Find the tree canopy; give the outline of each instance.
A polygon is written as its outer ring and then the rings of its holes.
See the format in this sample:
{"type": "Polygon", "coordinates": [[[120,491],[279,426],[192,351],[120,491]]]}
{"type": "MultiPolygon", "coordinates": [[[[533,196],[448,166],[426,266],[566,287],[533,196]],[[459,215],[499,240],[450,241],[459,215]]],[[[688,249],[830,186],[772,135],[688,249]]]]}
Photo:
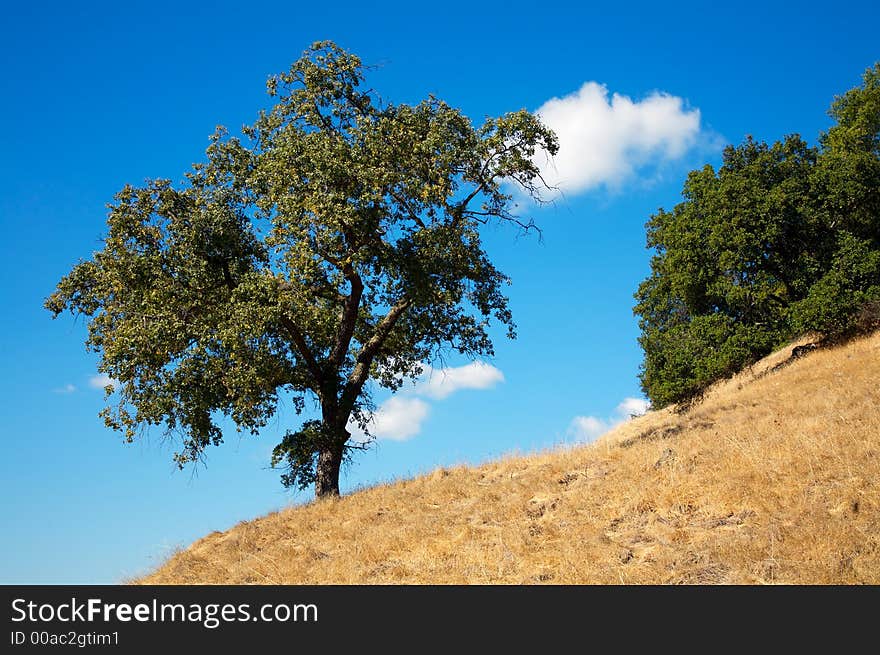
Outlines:
{"type": "Polygon", "coordinates": [[[107,425],[133,440],[144,427],[157,426],[183,438],[175,459],[181,467],[224,439],[219,420],[230,417],[240,431],[259,432],[284,401],[301,413],[310,397],[318,401],[321,416],[290,430],[275,448],[272,463],[286,468],[283,483],[304,488],[314,483],[317,496],[339,493],[339,465],[352,448],[348,427],[353,420],[369,435],[369,380],[392,390],[421,372],[421,363],[448,349],[473,358],[494,353],[488,326],[494,319],[514,337],[514,325],[504,289],[509,279],[493,265],[480,240],[480,226],[494,220],[529,228],[531,224],[512,212],[515,187],[538,199],[543,183],[533,158],[537,151],[557,152],[557,138],[535,116],[523,110],[487,119],[477,128],[459,110],[432,96],[415,105],[385,103],[364,85],[366,69],[358,57],[329,42],[317,42],[284,73],[269,79],[268,90],[275,103],[237,138],[218,128],[203,162],[194,165],[181,184],[155,179],[140,187],[125,186],[110,204],[104,248],[75,266],[45,303],[55,316],[66,310],[89,317],[87,347],[100,355],[99,369],[119,383],[102,414],[107,425]]]}
{"type": "Polygon", "coordinates": [[[740,145],[725,148],[722,166],[716,171],[710,165],[690,173],[683,188],[683,200],[670,211],[660,210],[647,222],[647,246],[654,249],[650,276],[641,284],[636,295],[644,360],[641,373],[642,387],[656,407],[693,398],[714,381],[738,371],[798,335],[814,331],[831,340],[875,324],[880,300],[880,63],[865,71],[862,85],[835,99],[828,114],[836,121],[813,148],[796,134],[770,145],[748,138],[740,145]]]}

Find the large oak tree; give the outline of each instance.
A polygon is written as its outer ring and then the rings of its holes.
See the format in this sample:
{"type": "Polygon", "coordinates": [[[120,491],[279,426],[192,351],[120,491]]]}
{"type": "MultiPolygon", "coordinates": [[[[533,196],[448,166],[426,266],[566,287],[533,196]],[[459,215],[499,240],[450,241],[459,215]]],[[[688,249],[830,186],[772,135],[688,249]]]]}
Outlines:
{"type": "Polygon", "coordinates": [[[284,483],[305,488],[314,483],[317,497],[338,494],[340,465],[353,446],[348,427],[354,422],[369,434],[369,380],[393,390],[422,371],[419,364],[448,349],[472,357],[492,354],[489,321],[495,318],[513,337],[513,322],[503,288],[508,279],[491,262],[480,241],[480,226],[492,220],[530,226],[512,211],[512,194],[524,191],[536,198],[543,183],[533,158],[537,151],[557,152],[556,136],[532,114],[519,110],[474,126],[460,111],[431,96],[417,105],[385,103],[363,85],[365,69],[358,57],[327,41],[314,44],[287,72],[270,79],[267,89],[276,103],[237,139],[218,129],[202,163],[193,166],[182,185],[160,179],[120,190],[110,208],[104,248],[75,266],[45,303],[56,316],[66,309],[89,317],[87,347],[101,355],[99,369],[119,383],[102,414],[106,423],[132,441],[143,427],[160,426],[183,439],[175,458],[180,467],[201,457],[208,446],[222,442],[221,417],[231,418],[239,430],[257,433],[284,402],[302,412],[309,397],[317,399],[321,415],[288,432],[275,448],[272,463],[285,466],[284,483]]]}

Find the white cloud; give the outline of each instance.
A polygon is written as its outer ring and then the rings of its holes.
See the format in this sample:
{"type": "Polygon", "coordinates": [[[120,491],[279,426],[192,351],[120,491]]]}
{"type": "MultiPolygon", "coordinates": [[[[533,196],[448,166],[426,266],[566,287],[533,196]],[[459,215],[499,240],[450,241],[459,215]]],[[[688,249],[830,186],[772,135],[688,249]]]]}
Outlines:
{"type": "Polygon", "coordinates": [[[412,393],[427,396],[434,399],[442,399],[461,389],[488,389],[504,381],[504,374],[497,368],[484,362],[475,361],[463,366],[440,369],[433,369],[430,365],[423,364],[424,371],[412,393]]]}
{"type": "Polygon", "coordinates": [[[536,162],[547,182],[568,193],[575,193],[603,186],[615,188],[645,168],[680,158],[707,136],[701,129],[701,117],[699,109],[687,107],[683,98],[657,91],[638,101],[617,93],[610,95],[605,85],[589,80],[576,92],[561,98],[552,98],[534,112],[557,133],[560,146],[558,154],[550,161],[545,153],[536,154],[536,162]]]}
{"type": "Polygon", "coordinates": [[[641,416],[649,410],[650,406],[650,402],[647,399],[627,397],[616,408],[617,413],[622,417],[628,418],[632,416],[641,416]]]}
{"type": "Polygon", "coordinates": [[[112,386],[114,390],[118,387],[119,383],[115,380],[105,374],[100,374],[89,378],[89,384],[92,388],[103,389],[107,386],[112,386]]]}
{"type": "MultiPolygon", "coordinates": [[[[402,441],[416,436],[420,432],[432,406],[422,398],[441,400],[462,389],[488,389],[503,381],[505,376],[498,368],[483,362],[472,362],[462,366],[436,369],[427,364],[421,364],[423,371],[412,386],[407,386],[398,394],[381,403],[369,420],[369,432],[374,438],[402,441]]],[[[367,436],[354,421],[350,421],[347,427],[355,441],[364,442],[368,440],[367,436]]]]}
{"type": "Polygon", "coordinates": [[[601,418],[594,416],[576,416],[571,422],[568,429],[568,434],[578,441],[590,442],[628,420],[633,416],[640,416],[650,409],[649,401],[639,398],[628,397],[616,406],[614,416],[606,418],[601,418]]]}
{"type": "Polygon", "coordinates": [[[66,394],[73,393],[77,389],[75,385],[69,383],[61,387],[53,389],[53,393],[66,394]]]}
{"type": "Polygon", "coordinates": [[[609,430],[611,425],[606,421],[593,416],[576,416],[572,421],[569,427],[569,434],[573,436],[579,441],[592,441],[609,430]]]}
{"type": "MultiPolygon", "coordinates": [[[[422,424],[429,414],[430,408],[427,402],[418,398],[410,398],[398,396],[393,396],[380,405],[378,409],[372,415],[368,429],[373,437],[399,441],[403,441],[411,438],[421,431],[422,424]]],[[[349,422],[348,428],[355,440],[363,442],[367,440],[366,434],[353,422],[349,422]]]]}

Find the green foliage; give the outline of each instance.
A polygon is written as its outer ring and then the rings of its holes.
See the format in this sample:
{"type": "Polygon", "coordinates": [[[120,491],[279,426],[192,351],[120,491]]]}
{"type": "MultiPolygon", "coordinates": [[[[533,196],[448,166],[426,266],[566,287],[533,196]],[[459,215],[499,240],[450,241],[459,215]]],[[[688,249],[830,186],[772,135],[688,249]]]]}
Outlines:
{"type": "Polygon", "coordinates": [[[237,139],[218,128],[203,163],[194,165],[181,186],[162,179],[122,190],[110,207],[105,247],[66,275],[45,304],[56,316],[66,309],[90,317],[88,347],[101,355],[100,370],[120,382],[114,403],[102,413],[107,424],[132,440],[141,426],[160,425],[183,436],[183,448],[174,456],[181,466],[200,457],[207,446],[223,441],[217,418],[230,417],[239,429],[257,433],[284,401],[300,412],[310,397],[321,406],[321,419],[286,435],[272,462],[290,464],[286,483],[309,484],[320,453],[343,448],[350,436],[346,426],[352,418],[367,431],[367,379],[392,389],[420,372],[420,364],[448,348],[468,356],[492,355],[489,322],[497,319],[514,337],[514,326],[503,288],[509,281],[492,263],[481,245],[479,227],[494,219],[529,227],[510,212],[509,184],[537,196],[542,181],[532,158],[539,148],[555,154],[557,139],[537,118],[523,110],[488,119],[477,128],[458,110],[433,97],[413,106],[381,103],[364,85],[364,69],[359,58],[326,41],[314,44],[287,72],[269,79],[268,90],[276,103],[237,139]]]}
{"type": "Polygon", "coordinates": [[[301,491],[315,483],[319,452],[335,447],[336,435],[329,431],[323,422],[318,420],[309,420],[304,422],[299,430],[287,432],[280,443],[273,449],[271,464],[274,468],[281,464],[285,466],[286,472],[281,475],[282,484],[286,487],[296,487],[301,491]]]}
{"type": "Polygon", "coordinates": [[[791,306],[792,329],[796,333],[819,331],[834,336],[847,334],[859,324],[862,309],[874,301],[880,301],[880,249],[868,240],[859,239],[846,232],[840,232],[838,246],[829,269],[810,289],[806,297],[791,306]]]}
{"type": "Polygon", "coordinates": [[[738,147],[727,146],[718,172],[710,166],[691,172],[684,186],[683,201],[670,212],[660,209],[647,224],[647,246],[655,249],[650,275],[639,287],[634,311],[640,318],[641,342],[645,355],[641,375],[642,387],[656,407],[697,397],[708,385],[743,368],[802,332],[817,331],[832,339],[849,333],[859,325],[861,308],[877,298],[880,291],[880,64],[866,71],[863,85],[836,99],[829,113],[839,122],[820,137],[820,147],[814,149],[795,134],[769,146],[749,138],[738,147]]]}

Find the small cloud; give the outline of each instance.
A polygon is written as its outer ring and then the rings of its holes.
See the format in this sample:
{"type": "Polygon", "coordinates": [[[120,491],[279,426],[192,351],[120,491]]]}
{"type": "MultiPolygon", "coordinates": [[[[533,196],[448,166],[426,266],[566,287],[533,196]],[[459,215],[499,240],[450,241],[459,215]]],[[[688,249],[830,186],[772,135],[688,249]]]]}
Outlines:
{"type": "Polygon", "coordinates": [[[635,416],[640,416],[646,413],[650,407],[650,403],[647,399],[628,397],[623,400],[616,408],[617,413],[622,417],[628,418],[635,416]]]}
{"type": "Polygon", "coordinates": [[[571,422],[568,429],[568,435],[577,441],[590,442],[614,428],[636,416],[640,416],[650,410],[650,402],[640,398],[626,397],[615,409],[615,415],[605,419],[594,416],[576,416],[571,422]]]}
{"type": "Polygon", "coordinates": [[[75,385],[69,383],[61,387],[53,389],[53,393],[64,394],[69,394],[75,392],[77,389],[75,385]]]}
{"type": "MultiPolygon", "coordinates": [[[[404,441],[410,439],[421,431],[422,424],[429,414],[430,406],[424,401],[418,398],[412,398],[397,396],[393,396],[380,405],[378,409],[373,413],[369,421],[369,430],[371,435],[377,438],[398,441],[404,441]]],[[[348,426],[354,440],[362,442],[367,441],[369,437],[351,420],[348,426]]]]}
{"type": "Polygon", "coordinates": [[[435,399],[442,399],[461,389],[488,389],[504,381],[504,375],[499,369],[484,362],[472,362],[464,366],[439,369],[434,369],[428,365],[423,365],[424,371],[412,393],[423,395],[435,399]]]}
{"type": "Polygon", "coordinates": [[[615,188],[649,168],[655,171],[664,164],[680,159],[697,146],[715,147],[718,137],[702,128],[700,110],[688,107],[684,98],[657,91],[638,101],[617,93],[611,94],[604,84],[589,80],[577,91],[563,97],[551,98],[535,111],[542,121],[556,132],[559,142],[559,152],[551,159],[544,153],[537,154],[535,160],[547,182],[565,192],[573,194],[601,187],[615,188]]]}
{"type": "MultiPolygon", "coordinates": [[[[462,366],[436,369],[427,364],[421,364],[422,373],[415,382],[400,393],[383,402],[369,419],[368,429],[371,437],[400,441],[407,440],[417,435],[430,412],[431,405],[423,399],[442,400],[462,389],[488,389],[504,381],[504,375],[498,368],[483,362],[472,362],[462,366]]],[[[370,439],[353,420],[346,426],[355,441],[365,442],[370,439]]]]}
{"type": "Polygon", "coordinates": [[[568,433],[579,441],[592,441],[606,432],[611,428],[611,424],[603,420],[593,416],[576,416],[572,421],[569,427],[568,433]]]}
{"type": "Polygon", "coordinates": [[[89,380],[90,387],[98,389],[103,389],[108,386],[112,386],[114,390],[119,386],[119,382],[105,374],[100,374],[92,377],[89,380]]]}

